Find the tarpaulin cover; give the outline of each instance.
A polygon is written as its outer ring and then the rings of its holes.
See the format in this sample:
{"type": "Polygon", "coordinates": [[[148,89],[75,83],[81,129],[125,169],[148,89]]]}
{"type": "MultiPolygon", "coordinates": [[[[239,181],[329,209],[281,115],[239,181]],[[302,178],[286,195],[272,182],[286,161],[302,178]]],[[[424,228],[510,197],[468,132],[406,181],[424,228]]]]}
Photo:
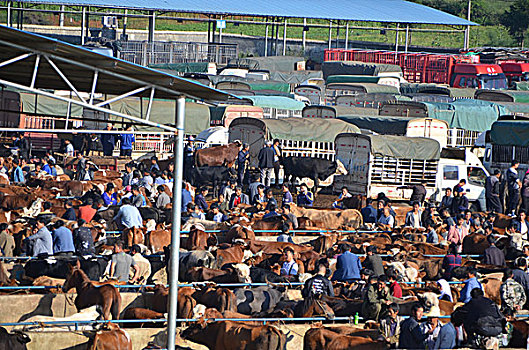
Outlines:
{"type": "Polygon", "coordinates": [[[520,114],[529,115],[529,103],[524,103],[504,102],[497,102],[497,104],[504,106],[510,113],[508,114],[520,114]]]}
{"type": "Polygon", "coordinates": [[[273,56],[271,57],[263,57],[241,58],[230,59],[228,62],[227,67],[232,68],[246,68],[250,70],[265,70],[271,72],[292,72],[296,70],[296,64],[299,62],[304,62],[305,58],[301,57],[285,56],[273,56]]]}
{"type": "Polygon", "coordinates": [[[496,90],[478,90],[475,94],[476,99],[491,101],[506,102],[529,103],[529,91],[504,90],[500,91],[496,90]]]}
{"type": "Polygon", "coordinates": [[[378,116],[379,114],[378,109],[374,108],[353,107],[344,105],[336,105],[332,107],[334,107],[337,113],[337,116],[355,115],[370,116],[378,116]]]}
{"type": "Polygon", "coordinates": [[[374,83],[334,83],[332,84],[327,84],[327,89],[349,89],[358,91],[362,93],[388,93],[399,94],[399,89],[396,87],[387,85],[383,85],[374,83]]]}
{"type": "Polygon", "coordinates": [[[370,135],[371,141],[371,152],[376,155],[392,157],[400,159],[436,160],[440,159],[440,145],[438,141],[430,138],[397,136],[391,135],[370,135]]]}
{"type": "Polygon", "coordinates": [[[360,131],[356,126],[340,120],[332,119],[324,119],[312,118],[308,119],[302,118],[259,119],[253,118],[237,118],[232,123],[230,128],[234,125],[246,124],[259,125],[267,134],[269,139],[282,139],[300,141],[334,142],[335,136],[341,133],[359,133],[360,131]]]}
{"type": "Polygon", "coordinates": [[[208,69],[209,63],[207,62],[189,62],[185,63],[181,63],[153,64],[149,65],[149,68],[157,69],[161,69],[165,71],[169,71],[181,73],[208,73],[208,69]]]}
{"type": "Polygon", "coordinates": [[[327,77],[326,82],[327,84],[336,83],[372,83],[377,84],[380,78],[379,76],[357,75],[332,75],[327,77]]]}
{"type": "Polygon", "coordinates": [[[380,134],[391,135],[406,135],[408,123],[413,119],[408,118],[404,117],[388,117],[366,116],[354,116],[349,115],[345,116],[340,116],[336,118],[355,125],[359,128],[370,130],[380,134]]]}
{"type": "Polygon", "coordinates": [[[491,129],[490,136],[492,143],[498,145],[503,145],[529,147],[529,121],[519,121],[515,120],[513,121],[497,121],[493,124],[491,129]]]}
{"type": "MultiPolygon", "coordinates": [[[[22,105],[22,113],[35,113],[44,116],[67,116],[68,106],[67,102],[58,100],[53,98],[41,95],[36,96],[36,94],[30,93],[24,93],[20,93],[20,98],[22,105]],[[35,109],[35,103],[37,97],[37,109],[35,109]]],[[[71,104],[70,111],[71,109],[70,116],[75,117],[79,117],[83,115],[83,107],[75,104],[71,104]]]]}
{"type": "MultiPolygon", "coordinates": [[[[185,133],[188,134],[196,135],[210,126],[210,110],[207,105],[194,103],[190,102],[186,102],[185,115],[185,133]]],[[[150,116],[149,120],[161,124],[175,125],[176,100],[161,100],[155,99],[152,104],[150,116]]],[[[145,115],[148,107],[148,99],[143,98],[140,105],[140,98],[127,98],[116,101],[110,104],[110,108],[115,111],[137,117],[141,117],[145,115]]],[[[151,127],[139,127],[139,130],[151,130],[151,127]]]]}
{"type": "Polygon", "coordinates": [[[428,94],[438,94],[448,96],[454,98],[473,98],[476,91],[475,89],[467,88],[456,88],[430,83],[400,83],[400,92],[403,94],[415,94],[419,93],[428,94]]]}
{"type": "Polygon", "coordinates": [[[324,61],[322,67],[323,75],[325,80],[328,76],[337,75],[366,75],[375,76],[381,73],[395,72],[396,73],[402,73],[401,67],[397,65],[387,64],[367,63],[355,61],[324,61]]]}
{"type": "Polygon", "coordinates": [[[223,76],[222,74],[217,76],[209,76],[210,81],[215,85],[221,82],[242,82],[248,84],[252,90],[258,91],[261,90],[275,90],[281,92],[290,92],[290,84],[281,81],[269,80],[254,80],[246,79],[241,77],[230,75],[223,76]]]}
{"type": "Polygon", "coordinates": [[[265,108],[272,108],[288,110],[301,110],[305,107],[305,103],[286,97],[280,96],[248,96],[244,97],[253,101],[254,106],[265,108]]]}
{"type": "Polygon", "coordinates": [[[311,79],[318,78],[320,79],[324,77],[322,71],[302,70],[304,71],[297,71],[286,73],[288,72],[270,72],[270,79],[273,80],[285,82],[291,84],[295,84],[295,85],[304,83],[306,80],[311,79]]]}

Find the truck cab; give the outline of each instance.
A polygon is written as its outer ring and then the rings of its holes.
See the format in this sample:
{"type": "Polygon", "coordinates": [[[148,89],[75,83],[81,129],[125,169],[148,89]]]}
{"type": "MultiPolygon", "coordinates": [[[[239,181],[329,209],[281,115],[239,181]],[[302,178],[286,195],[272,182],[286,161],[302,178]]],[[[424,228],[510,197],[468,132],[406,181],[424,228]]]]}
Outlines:
{"type": "Polygon", "coordinates": [[[505,62],[500,64],[500,66],[508,80],[509,86],[515,82],[525,81],[529,81],[529,63],[525,62],[505,62]]]}
{"type": "Polygon", "coordinates": [[[454,70],[451,78],[451,82],[450,86],[461,88],[497,89],[507,89],[507,79],[500,66],[495,64],[475,64],[459,63],[454,66],[454,70]]]}

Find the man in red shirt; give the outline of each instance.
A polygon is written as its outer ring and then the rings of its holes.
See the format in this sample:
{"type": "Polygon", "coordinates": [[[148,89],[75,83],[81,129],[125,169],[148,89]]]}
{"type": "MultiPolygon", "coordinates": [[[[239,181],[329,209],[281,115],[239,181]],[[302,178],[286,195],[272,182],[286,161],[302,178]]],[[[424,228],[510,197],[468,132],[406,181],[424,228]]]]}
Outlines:
{"type": "Polygon", "coordinates": [[[93,200],[90,198],[88,198],[85,203],[85,205],[79,207],[79,219],[81,219],[85,220],[85,222],[89,223],[92,219],[93,218],[97,211],[93,206],[93,200]]]}
{"type": "Polygon", "coordinates": [[[390,283],[390,287],[389,285],[391,295],[394,297],[398,298],[402,298],[402,290],[400,286],[397,282],[397,277],[395,274],[391,274],[388,276],[388,280],[390,283]]]}

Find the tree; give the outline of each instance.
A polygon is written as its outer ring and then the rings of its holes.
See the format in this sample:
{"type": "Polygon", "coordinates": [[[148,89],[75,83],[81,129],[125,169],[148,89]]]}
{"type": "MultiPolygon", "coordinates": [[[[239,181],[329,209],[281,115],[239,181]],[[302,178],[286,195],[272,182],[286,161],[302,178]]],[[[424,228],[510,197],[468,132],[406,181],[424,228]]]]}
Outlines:
{"type": "Polygon", "coordinates": [[[501,23],[506,27],[511,35],[517,40],[519,45],[523,47],[524,43],[525,36],[527,35],[527,31],[529,27],[529,0],[516,0],[516,2],[510,6],[509,10],[504,13],[501,18],[501,23]]]}

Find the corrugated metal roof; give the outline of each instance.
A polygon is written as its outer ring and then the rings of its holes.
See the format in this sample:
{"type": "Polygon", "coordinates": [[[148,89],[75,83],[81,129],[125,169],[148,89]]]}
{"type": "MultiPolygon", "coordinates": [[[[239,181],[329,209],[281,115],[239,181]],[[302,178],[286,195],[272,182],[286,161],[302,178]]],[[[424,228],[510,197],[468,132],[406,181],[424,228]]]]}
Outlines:
{"type": "Polygon", "coordinates": [[[399,0],[330,0],[326,1],[318,0],[241,0],[237,1],[233,0],[171,0],[157,1],[131,0],[124,2],[120,0],[33,0],[27,1],[21,0],[27,3],[39,3],[65,5],[75,5],[96,6],[117,8],[174,11],[179,12],[236,15],[269,16],[297,18],[308,18],[361,21],[370,22],[417,23],[452,25],[478,25],[461,18],[420,4],[399,0]]]}
{"type": "MultiPolygon", "coordinates": [[[[153,84],[164,89],[156,89],[154,98],[174,98],[178,93],[199,99],[224,101],[228,99],[229,94],[206,86],[199,83],[178,77],[118,59],[106,56],[84,48],[35,34],[3,26],[0,26],[0,62],[5,61],[34,50],[42,54],[58,58],[57,65],[70,81],[79,91],[90,92],[92,85],[93,69],[101,69],[95,92],[112,95],[120,95],[146,85],[153,84]],[[137,83],[125,80],[119,76],[124,76],[135,79],[137,83]],[[71,61],[77,62],[82,65],[75,64],[71,61]]],[[[31,83],[35,62],[36,54],[25,59],[0,67],[0,77],[11,82],[25,85],[31,83]]],[[[35,84],[35,88],[59,90],[70,90],[65,82],[45,60],[41,60],[35,84]]],[[[149,96],[151,90],[145,90],[135,96],[149,96]]]]}

